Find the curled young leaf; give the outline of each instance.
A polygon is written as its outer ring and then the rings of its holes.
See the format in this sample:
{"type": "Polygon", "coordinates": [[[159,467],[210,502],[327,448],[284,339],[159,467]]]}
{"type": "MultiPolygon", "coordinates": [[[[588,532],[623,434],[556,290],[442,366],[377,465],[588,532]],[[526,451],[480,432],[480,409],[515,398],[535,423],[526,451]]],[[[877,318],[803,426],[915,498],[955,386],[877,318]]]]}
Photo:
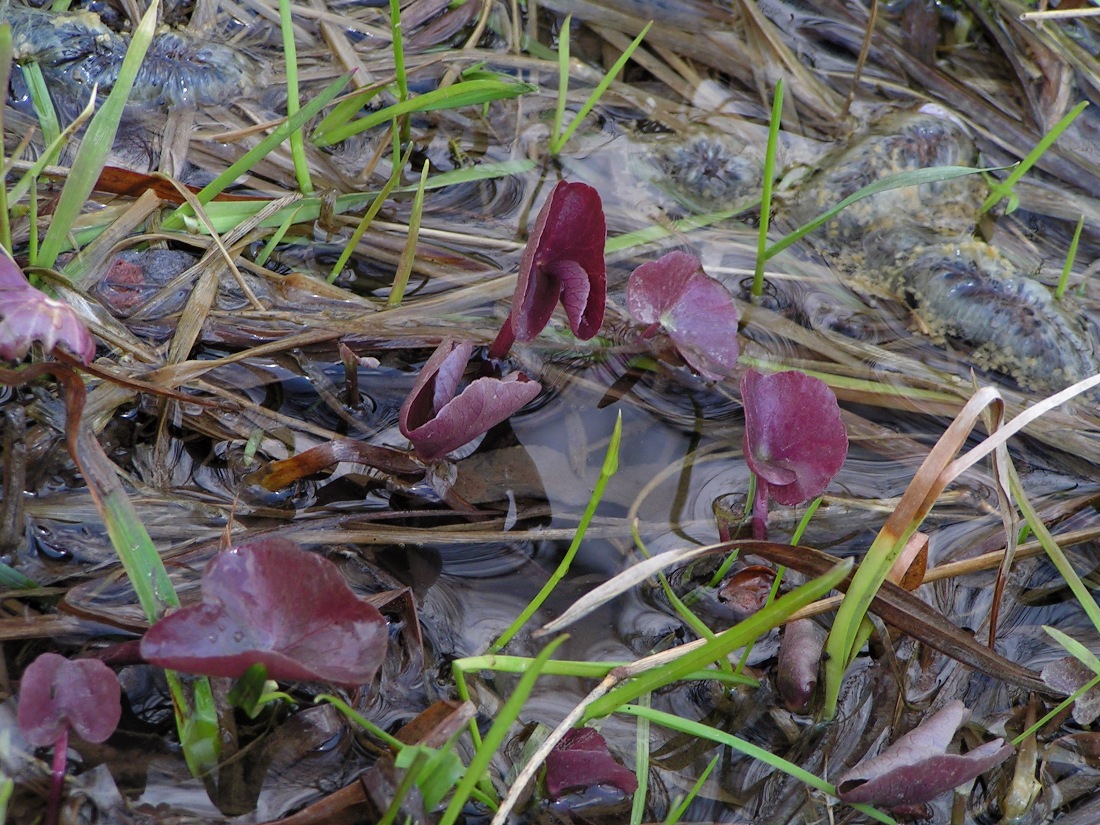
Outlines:
{"type": "Polygon", "coordinates": [[[737,338],[738,313],[732,296],[722,284],[704,273],[698,257],[681,251],[672,251],[657,260],[637,267],[630,276],[626,292],[627,310],[634,319],[645,324],[659,324],[668,334],[677,349],[690,366],[704,376],[716,380],[731,373],[736,365],[739,352],[737,338]]]}
{"type": "Polygon", "coordinates": [[[400,430],[412,443],[417,456],[426,461],[436,460],[466,444],[506,419],[535,398],[541,389],[539,382],[529,380],[521,373],[513,373],[502,379],[485,377],[476,379],[458,394],[458,387],[473,349],[471,344],[444,340],[425,364],[401,409],[399,419],[400,430]]]}
{"type": "Polygon", "coordinates": [[[53,745],[65,730],[70,728],[86,741],[96,743],[106,741],[117,727],[121,714],[121,689],[117,676],[106,664],[96,659],[71,660],[54,653],[44,653],[32,662],[25,671],[20,686],[18,713],[18,726],[29,743],[41,747],[53,745]]]}
{"type": "Polygon", "coordinates": [[[818,681],[818,673],[826,636],[825,630],[812,619],[799,619],[788,623],[783,629],[779,648],[776,681],[779,694],[787,708],[794,712],[802,712],[807,709],[818,681]]]}
{"type": "Polygon", "coordinates": [[[357,597],[334,564],[284,539],[270,538],[220,552],[208,565],[202,578],[202,602],[167,615],[147,630],[139,648],[146,661],[171,669],[213,676],[239,677],[254,663],[264,664],[273,679],[325,681],[354,688],[370,682],[385,656],[387,644],[386,622],[374,607],[357,597]]]}
{"type": "Polygon", "coordinates": [[[597,785],[609,785],[617,788],[626,794],[632,794],[637,788],[637,778],[634,773],[616,761],[610,752],[603,736],[592,728],[577,728],[567,732],[546,758],[546,782],[548,797],[555,801],[571,790],[585,789],[597,785]]]}
{"type": "Polygon", "coordinates": [[[488,352],[492,358],[502,358],[515,340],[532,341],[546,326],[559,299],[565,309],[571,330],[578,339],[587,340],[596,335],[602,325],[606,301],[606,264],[604,252],[606,241],[606,224],[601,200],[597,190],[585,184],[560,181],[540,210],[520,262],[519,273],[509,318],[488,352]]]}
{"type": "Polygon", "coordinates": [[[40,342],[46,352],[50,352],[58,345],[62,346],[83,363],[88,364],[95,355],[95,342],[90,333],[71,307],[66,304],[50,298],[31,285],[18,267],[5,252],[0,251],[0,357],[14,361],[23,360],[34,341],[40,342]]]}
{"type": "Polygon", "coordinates": [[[969,718],[969,710],[958,700],[949,703],[881,753],[862,762],[841,776],[837,783],[837,796],[844,802],[869,804],[889,807],[927,802],[952,789],[968,782],[1008,758],[1015,750],[1001,739],[996,739],[964,754],[947,754],[946,750],[956,731],[969,718]]]}

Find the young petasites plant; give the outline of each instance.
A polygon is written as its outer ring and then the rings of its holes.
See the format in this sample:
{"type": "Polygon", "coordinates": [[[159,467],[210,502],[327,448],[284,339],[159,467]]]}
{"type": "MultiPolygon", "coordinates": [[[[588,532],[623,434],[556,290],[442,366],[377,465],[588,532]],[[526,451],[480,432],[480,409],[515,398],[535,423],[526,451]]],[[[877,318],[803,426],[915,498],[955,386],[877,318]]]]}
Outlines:
{"type": "Polygon", "coordinates": [[[753,538],[767,539],[767,508],[769,498],[785,506],[794,506],[809,501],[822,493],[842,466],[847,453],[848,441],[835,395],[824,382],[795,370],[765,375],[750,369],[741,377],[740,386],[745,416],[743,448],[747,463],[757,477],[756,495],[753,504],[753,538]]]}
{"type": "Polygon", "coordinates": [[[140,643],[141,656],[151,663],[180,671],[206,675],[239,678],[254,664],[264,664],[270,677],[277,680],[324,681],[354,688],[371,682],[386,653],[387,624],[376,608],[355,596],[337,567],[325,558],[305,551],[287,539],[268,538],[221,552],[208,565],[202,578],[202,602],[167,615],[149,629],[140,643]]]}
{"type": "Polygon", "coordinates": [[[542,386],[521,373],[513,373],[502,379],[483,377],[475,380],[459,393],[458,387],[473,350],[472,344],[444,340],[425,364],[401,409],[399,419],[400,431],[410,440],[418,457],[425,461],[434,461],[459,448],[508,418],[538,395],[542,386]]]}
{"type": "Polygon", "coordinates": [[[503,358],[516,340],[532,341],[547,324],[559,300],[563,305],[572,331],[579,340],[587,340],[596,335],[602,325],[606,300],[606,265],[604,251],[606,240],[606,224],[601,200],[597,190],[585,184],[561,181],[556,186],[539,213],[522,257],[511,310],[500,332],[488,350],[491,358],[503,358]]]}
{"type": "Polygon", "coordinates": [[[736,366],[738,355],[737,329],[738,313],[732,296],[722,284],[705,273],[697,256],[680,251],[672,251],[655,261],[638,266],[629,277],[626,293],[627,310],[634,319],[649,326],[643,336],[648,339],[660,328],[664,329],[685,361],[702,375],[715,381],[731,373],[736,366]]]}
{"type": "Polygon", "coordinates": [[[44,822],[49,825],[57,822],[60,799],[65,773],[69,731],[73,730],[84,740],[94,743],[104,742],[114,731],[121,717],[120,685],[115,673],[101,661],[94,659],[83,659],[72,661],[55,653],[44,653],[26,668],[20,686],[17,724],[28,742],[37,747],[54,746],[50,794],[44,822]]]}

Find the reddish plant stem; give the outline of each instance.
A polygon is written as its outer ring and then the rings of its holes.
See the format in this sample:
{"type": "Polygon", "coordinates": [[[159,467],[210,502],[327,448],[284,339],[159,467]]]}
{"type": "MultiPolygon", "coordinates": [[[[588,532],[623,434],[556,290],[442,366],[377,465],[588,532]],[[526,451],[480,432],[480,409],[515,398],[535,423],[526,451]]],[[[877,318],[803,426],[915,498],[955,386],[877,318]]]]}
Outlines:
{"type": "Polygon", "coordinates": [[[499,360],[504,358],[516,340],[515,333],[512,323],[512,315],[509,313],[500,331],[490,346],[488,353],[490,358],[499,360]]]}
{"type": "Polygon", "coordinates": [[[53,759],[51,769],[51,782],[50,793],[43,825],[57,825],[59,818],[59,812],[61,796],[67,765],[67,749],[69,733],[68,727],[64,726],[55,743],[53,759]]]}

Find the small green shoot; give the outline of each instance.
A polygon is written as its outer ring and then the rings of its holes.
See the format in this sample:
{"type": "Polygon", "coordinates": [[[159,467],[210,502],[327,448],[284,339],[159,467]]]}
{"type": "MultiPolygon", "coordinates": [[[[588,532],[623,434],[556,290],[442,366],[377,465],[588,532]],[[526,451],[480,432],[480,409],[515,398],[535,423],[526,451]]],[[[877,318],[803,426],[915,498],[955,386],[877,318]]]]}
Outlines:
{"type": "MultiPolygon", "coordinates": [[[[635,772],[638,784],[632,802],[630,825],[641,825],[645,816],[648,788],[650,753],[650,721],[639,715],[636,722],[635,755],[635,772]]],[[[650,708],[651,700],[650,694],[644,694],[638,698],[638,704],[642,707],[650,708]]]]}
{"type": "MultiPolygon", "coordinates": [[[[287,93],[287,117],[293,117],[300,109],[298,66],[290,4],[289,0],[279,0],[279,9],[283,48],[285,58],[287,93]]],[[[289,135],[290,150],[298,186],[303,193],[310,195],[313,191],[305,150],[303,128],[300,126],[289,135]]]]}
{"type": "Polygon", "coordinates": [[[400,306],[409,280],[414,262],[422,214],[425,188],[431,163],[425,160],[420,177],[419,185],[416,192],[408,225],[406,242],[399,263],[389,297],[387,301],[387,307],[395,308],[400,306]]]}
{"type": "Polygon", "coordinates": [[[1036,145],[1032,150],[1012,171],[1003,181],[993,182],[990,188],[990,194],[980,207],[980,214],[986,213],[1003,199],[1009,199],[1005,214],[1011,214],[1018,206],[1018,197],[1013,190],[1015,185],[1034,165],[1058,138],[1088,106],[1088,101],[1082,101],[1065,115],[1058,122],[1036,145]]]}
{"type": "Polygon", "coordinates": [[[1054,294],[1055,298],[1061,300],[1067,288],[1069,278],[1074,264],[1077,251],[1084,224],[1085,217],[1083,213],[1077,222],[1073,236],[1069,247],[1064,265],[1054,294]]]}
{"type": "Polygon", "coordinates": [[[558,53],[559,67],[559,87],[554,119],[549,146],[550,154],[557,157],[578,127],[602,97],[614,79],[623,68],[640,45],[654,23],[649,22],[623,52],[593,91],[567,127],[563,130],[564,113],[569,84],[569,66],[570,58],[569,45],[570,15],[564,21],[560,32],[558,53]]]}
{"type": "MultiPolygon", "coordinates": [[[[42,135],[47,145],[56,144],[61,133],[61,129],[55,109],[39,64],[31,62],[21,67],[27,87],[30,100],[38,120],[42,135]]],[[[55,162],[58,150],[54,149],[45,159],[46,164],[55,162]]]]}
{"type": "Polygon", "coordinates": [[[600,473],[585,511],[578,525],[573,541],[558,567],[540,591],[518,617],[491,646],[490,652],[498,652],[521,630],[549,596],[568,571],[584,537],[589,524],[594,516],[607,484],[618,468],[618,455],[622,432],[622,418],[621,411],[617,417],[600,473]]]}
{"type": "Polygon", "coordinates": [[[751,294],[754,299],[759,299],[763,293],[764,269],[767,258],[766,254],[772,194],[774,183],[777,147],[782,117],[783,95],[783,82],[780,78],[776,83],[767,141],[763,175],[757,253],[751,294]]]}

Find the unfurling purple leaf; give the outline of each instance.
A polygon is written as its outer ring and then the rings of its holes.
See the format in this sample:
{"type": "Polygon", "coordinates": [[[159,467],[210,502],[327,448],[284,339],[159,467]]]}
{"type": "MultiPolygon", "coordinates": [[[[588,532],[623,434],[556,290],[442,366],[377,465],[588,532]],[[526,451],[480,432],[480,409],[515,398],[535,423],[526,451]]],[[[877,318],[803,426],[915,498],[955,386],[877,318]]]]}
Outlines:
{"type": "Polygon", "coordinates": [[[70,306],[50,298],[30,284],[19,268],[4,252],[0,250],[0,357],[14,361],[23,360],[34,341],[40,342],[47,353],[60,344],[83,363],[88,364],[95,355],[95,342],[85,326],[70,306]]]}
{"type": "Polygon", "coordinates": [[[106,741],[117,727],[121,714],[121,690],[117,676],[106,664],[96,659],[70,660],[55,653],[43,653],[26,668],[20,686],[18,713],[18,725],[26,740],[37,747],[53,746],[69,727],[86,741],[96,743],[106,741]]]}
{"type": "Polygon", "coordinates": [[[686,362],[704,376],[716,380],[731,373],[736,366],[738,355],[737,331],[738,313],[732,296],[723,284],[705,274],[697,257],[681,251],[672,251],[655,261],[638,266],[629,277],[626,293],[627,310],[634,319],[645,324],[658,324],[665,330],[686,362]]]}
{"type": "Polygon", "coordinates": [[[546,785],[549,798],[555,801],[571,790],[585,789],[597,785],[611,785],[626,794],[632,794],[637,788],[637,778],[634,773],[616,761],[611,754],[603,736],[591,728],[579,728],[568,731],[548,755],[546,761],[546,785]]]}
{"type": "Polygon", "coordinates": [[[602,325],[606,300],[606,264],[604,252],[606,241],[606,224],[601,200],[597,190],[585,184],[560,181],[540,210],[520,262],[518,279],[508,320],[489,350],[490,357],[503,358],[514,340],[531,341],[545,328],[559,299],[565,309],[571,330],[578,339],[587,340],[596,335],[602,325]]]}
{"type": "Polygon", "coordinates": [[[888,807],[923,803],[970,781],[1008,758],[1015,751],[1011,745],[996,739],[964,754],[947,754],[946,750],[956,731],[969,718],[969,712],[961,702],[953,700],[878,755],[862,762],[841,776],[837,783],[837,797],[847,803],[863,803],[888,807]]]}
{"type": "Polygon", "coordinates": [[[802,712],[806,710],[817,684],[819,667],[826,637],[826,631],[812,619],[800,619],[788,623],[783,630],[779,648],[777,670],[777,688],[784,705],[793,712],[802,712]]]}
{"type": "Polygon", "coordinates": [[[757,476],[758,484],[753,509],[754,538],[766,537],[767,501],[769,497],[783,505],[792,506],[809,501],[822,493],[843,465],[847,453],[848,441],[835,394],[824,382],[798,371],[788,371],[765,375],[750,369],[741,377],[740,386],[745,416],[743,448],[748,465],[757,476]]]}
{"type": "Polygon", "coordinates": [[[456,395],[462,376],[473,350],[472,344],[444,340],[425,364],[401,409],[399,419],[400,430],[411,442],[417,455],[425,461],[434,461],[461,447],[508,418],[538,395],[542,385],[520,373],[513,373],[502,379],[485,377],[476,379],[456,395]]]}
{"type": "Polygon", "coordinates": [[[165,616],[148,630],[141,642],[141,654],[147,661],[170,669],[213,676],[240,677],[252,664],[263,664],[272,678],[279,680],[317,680],[353,687],[370,683],[383,660],[387,645],[387,623],[375,608],[355,595],[335,565],[322,557],[305,551],[286,539],[271,538],[229,549],[217,555],[208,565],[202,578],[202,602],[165,616]]]}

